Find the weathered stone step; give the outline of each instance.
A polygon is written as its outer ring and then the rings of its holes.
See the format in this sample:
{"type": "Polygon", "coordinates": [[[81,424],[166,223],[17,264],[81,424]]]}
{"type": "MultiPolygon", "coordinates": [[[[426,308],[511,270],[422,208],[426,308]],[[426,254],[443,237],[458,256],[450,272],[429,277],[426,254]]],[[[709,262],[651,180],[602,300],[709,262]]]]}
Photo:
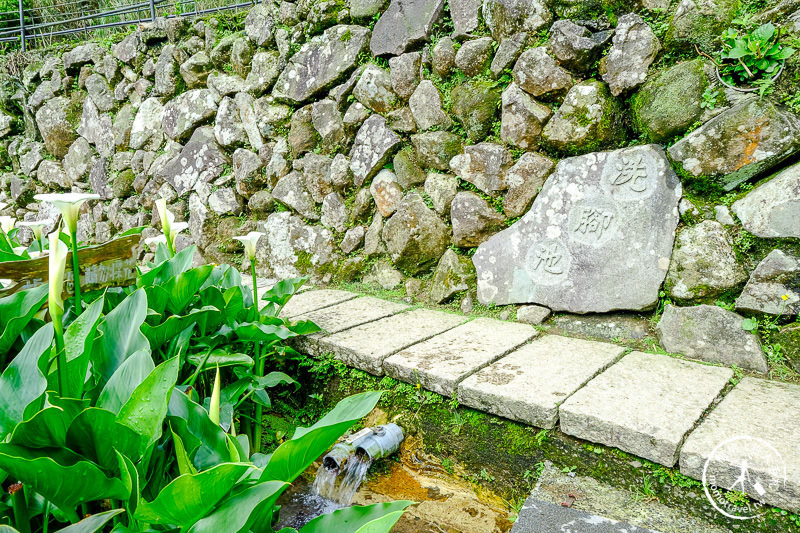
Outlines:
{"type": "Polygon", "coordinates": [[[654,530],[636,527],[630,524],[583,511],[548,502],[538,500],[532,497],[525,502],[516,522],[512,528],[511,533],[562,533],[566,532],[583,533],[659,533],[654,530]]]}
{"type": "Polygon", "coordinates": [[[286,318],[291,318],[320,309],[332,306],[355,298],[359,296],[358,294],[346,291],[331,289],[321,289],[317,290],[310,290],[294,295],[284,307],[279,315],[286,318]]]}
{"type": "Polygon", "coordinates": [[[490,413],[543,428],[553,428],[558,418],[558,408],[560,404],[588,381],[619,358],[625,350],[617,345],[550,335],[537,339],[504,357],[463,381],[458,388],[459,403],[490,413]]]}
{"type": "Polygon", "coordinates": [[[632,352],[591,381],[561,405],[559,411],[561,430],[565,433],[593,442],[605,444],[670,467],[676,464],[679,449],[686,436],[720,393],[734,373],[730,369],[694,363],[662,355],[632,352]]]}
{"type": "Polygon", "coordinates": [[[418,344],[413,345],[389,357],[384,363],[384,370],[387,375],[412,384],[419,383],[427,389],[446,396],[453,396],[458,383],[466,377],[533,338],[538,333],[531,326],[484,318],[478,318],[418,344]]]}

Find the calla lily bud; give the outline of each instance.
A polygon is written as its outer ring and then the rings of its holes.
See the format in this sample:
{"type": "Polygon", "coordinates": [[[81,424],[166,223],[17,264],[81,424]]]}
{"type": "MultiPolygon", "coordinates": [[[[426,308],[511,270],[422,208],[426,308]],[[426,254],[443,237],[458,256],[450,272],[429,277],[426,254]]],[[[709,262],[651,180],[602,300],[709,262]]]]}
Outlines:
{"type": "Polygon", "coordinates": [[[48,303],[55,330],[59,335],[63,334],[62,319],[64,312],[64,304],[62,296],[63,290],[66,262],[68,251],[68,246],[59,239],[60,232],[56,231],[49,235],[49,246],[50,250],[49,261],[49,294],[48,303]]]}
{"type": "Polygon", "coordinates": [[[246,255],[251,260],[255,258],[256,252],[256,246],[260,238],[266,233],[253,231],[244,236],[234,236],[233,239],[240,241],[244,246],[246,255]]]}

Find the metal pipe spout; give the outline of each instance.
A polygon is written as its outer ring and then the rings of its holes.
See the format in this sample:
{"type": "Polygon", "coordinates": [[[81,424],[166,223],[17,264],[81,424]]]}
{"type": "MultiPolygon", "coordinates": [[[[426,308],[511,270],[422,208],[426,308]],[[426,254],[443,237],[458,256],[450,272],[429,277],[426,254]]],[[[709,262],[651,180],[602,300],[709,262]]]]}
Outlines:
{"type": "Polygon", "coordinates": [[[373,461],[385,457],[389,456],[399,450],[400,445],[404,439],[404,434],[402,428],[396,424],[392,423],[370,428],[370,434],[368,435],[356,445],[355,452],[357,456],[366,457],[373,461]]]}

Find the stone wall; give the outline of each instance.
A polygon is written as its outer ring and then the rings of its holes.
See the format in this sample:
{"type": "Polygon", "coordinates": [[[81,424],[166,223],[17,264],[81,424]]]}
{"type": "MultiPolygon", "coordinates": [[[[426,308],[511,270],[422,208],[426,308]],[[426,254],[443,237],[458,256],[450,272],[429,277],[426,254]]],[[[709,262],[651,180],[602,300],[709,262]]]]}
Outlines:
{"type": "MultiPolygon", "coordinates": [[[[93,191],[102,197],[81,220],[80,237],[98,243],[132,227],[158,223],[152,207],[160,195],[190,227],[178,247],[196,243],[204,261],[239,263],[241,250],[230,237],[256,229],[266,233],[258,245],[258,274],[273,278],[308,274],[323,282],[362,280],[405,290],[412,298],[432,302],[531,303],[575,313],[654,309],[665,297],[682,304],[722,302],[744,313],[791,316],[800,312],[800,167],[791,163],[800,149],[800,117],[783,103],[797,104],[798,58],[790,59],[772,94],[762,98],[721,88],[711,64],[694,51],[715,52],[715,37],[747,6],[716,0],[699,10],[694,2],[572,0],[389,0],[307,1],[256,4],[230,32],[216,20],[160,19],[110,43],[88,42],[61,54],[43,50],[18,77],[2,75],[0,131],[7,171],[0,179],[0,200],[13,204],[3,212],[25,220],[54,215],[31,199],[36,192],[93,191]]],[[[793,37],[792,18],[778,8],[751,15],[787,21],[783,32],[793,37]]]]}

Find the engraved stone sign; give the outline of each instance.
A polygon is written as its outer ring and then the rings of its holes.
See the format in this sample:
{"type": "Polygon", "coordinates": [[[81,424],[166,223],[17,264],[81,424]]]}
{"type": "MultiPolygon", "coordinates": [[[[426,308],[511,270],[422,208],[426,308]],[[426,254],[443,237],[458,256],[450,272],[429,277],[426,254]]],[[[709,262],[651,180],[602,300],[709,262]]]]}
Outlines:
{"type": "Polygon", "coordinates": [[[473,258],[478,278],[478,299],[484,304],[537,303],[558,311],[581,313],[647,309],[654,306],[667,271],[679,216],[677,206],[682,194],[680,181],[671,168],[662,149],[656,145],[644,145],[608,152],[599,152],[562,160],[537,197],[530,211],[510,228],[493,236],[479,247],[473,258]]]}
{"type": "MultiPolygon", "coordinates": [[[[136,284],[137,264],[135,249],[140,239],[140,235],[128,235],[100,245],[79,249],[78,255],[81,272],[81,288],[83,292],[110,287],[123,287],[136,284]]],[[[0,262],[0,279],[9,279],[14,282],[11,286],[0,290],[0,298],[16,292],[34,287],[47,282],[49,275],[49,258],[45,256],[36,259],[19,261],[0,262]]],[[[67,257],[64,285],[65,293],[72,294],[74,290],[71,253],[67,257]]]]}

